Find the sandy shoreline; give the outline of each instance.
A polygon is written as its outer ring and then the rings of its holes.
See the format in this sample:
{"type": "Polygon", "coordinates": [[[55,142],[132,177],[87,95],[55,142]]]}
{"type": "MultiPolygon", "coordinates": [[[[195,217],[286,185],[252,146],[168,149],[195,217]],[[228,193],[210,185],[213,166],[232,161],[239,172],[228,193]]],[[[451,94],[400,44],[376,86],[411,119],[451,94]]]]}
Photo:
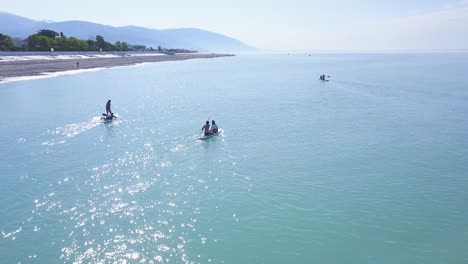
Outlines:
{"type": "Polygon", "coordinates": [[[103,68],[107,68],[132,65],[143,63],[159,62],[166,61],[175,61],[192,59],[211,58],[224,57],[233,55],[223,54],[176,54],[178,55],[155,56],[151,55],[143,56],[130,56],[108,57],[77,59],[51,59],[43,60],[45,59],[22,60],[0,61],[0,82],[4,82],[15,79],[20,79],[21,77],[44,76],[49,76],[53,73],[81,70],[103,68]],[[77,67],[77,62],[79,62],[79,67],[77,67]]]}

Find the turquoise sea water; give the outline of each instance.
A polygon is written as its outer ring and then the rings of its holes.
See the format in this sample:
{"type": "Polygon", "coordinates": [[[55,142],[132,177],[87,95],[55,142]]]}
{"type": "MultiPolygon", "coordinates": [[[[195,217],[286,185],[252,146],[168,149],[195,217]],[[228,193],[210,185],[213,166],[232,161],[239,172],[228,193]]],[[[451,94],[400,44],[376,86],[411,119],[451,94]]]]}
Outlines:
{"type": "Polygon", "coordinates": [[[0,84],[0,212],[0,254],[2,263],[371,263],[468,263],[468,53],[441,53],[437,54],[342,54],[248,55],[216,59],[161,63],[111,69],[53,78],[0,84]],[[205,142],[195,139],[209,115],[224,129],[224,134],[205,142]],[[98,120],[108,99],[112,99],[114,112],[122,117],[120,121],[105,125],[98,120]],[[320,82],[317,77],[323,73],[331,75],[331,82],[320,82]]]}

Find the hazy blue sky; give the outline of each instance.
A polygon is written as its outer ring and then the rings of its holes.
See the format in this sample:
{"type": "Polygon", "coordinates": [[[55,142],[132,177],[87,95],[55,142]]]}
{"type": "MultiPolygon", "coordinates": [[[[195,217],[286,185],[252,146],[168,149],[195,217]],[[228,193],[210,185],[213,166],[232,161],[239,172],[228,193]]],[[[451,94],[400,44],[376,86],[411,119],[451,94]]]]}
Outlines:
{"type": "Polygon", "coordinates": [[[324,1],[304,0],[277,1],[273,0],[237,0],[233,1],[211,0],[186,1],[176,0],[142,0],[136,1],[124,0],[76,0],[72,1],[58,0],[0,0],[0,10],[35,19],[60,21],[71,20],[83,20],[116,26],[133,25],[157,28],[196,27],[225,34],[262,49],[285,50],[340,50],[457,49],[468,48],[468,0],[396,0],[390,1],[368,0],[328,0],[324,1]]]}

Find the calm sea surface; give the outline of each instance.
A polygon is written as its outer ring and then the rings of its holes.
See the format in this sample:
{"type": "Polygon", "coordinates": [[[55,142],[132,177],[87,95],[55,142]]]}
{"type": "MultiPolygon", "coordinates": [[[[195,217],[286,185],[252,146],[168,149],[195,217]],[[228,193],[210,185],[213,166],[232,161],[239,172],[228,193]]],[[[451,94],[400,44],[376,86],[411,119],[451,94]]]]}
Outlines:
{"type": "Polygon", "coordinates": [[[468,53],[434,54],[340,54],[248,55],[229,58],[148,64],[43,79],[0,84],[0,254],[2,263],[354,263],[468,263],[468,53]],[[198,133],[209,116],[224,129],[224,134],[206,141],[197,140],[198,133]],[[99,119],[108,99],[112,99],[114,112],[122,117],[119,121],[104,125],[99,119]],[[331,82],[320,82],[317,77],[323,73],[331,75],[331,82]]]}

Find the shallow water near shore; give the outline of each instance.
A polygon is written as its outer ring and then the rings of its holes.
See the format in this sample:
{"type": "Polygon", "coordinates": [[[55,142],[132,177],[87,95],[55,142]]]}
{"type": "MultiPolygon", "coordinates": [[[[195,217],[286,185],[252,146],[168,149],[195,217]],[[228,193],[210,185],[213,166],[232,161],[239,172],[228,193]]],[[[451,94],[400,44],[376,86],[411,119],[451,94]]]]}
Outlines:
{"type": "Polygon", "coordinates": [[[0,84],[1,143],[0,160],[0,255],[4,263],[371,263],[468,263],[468,176],[468,53],[440,53],[436,54],[346,54],[242,55],[233,57],[158,63],[108,69],[44,79],[0,84]],[[200,129],[209,116],[225,131],[221,135],[205,141],[196,140],[200,129]],[[113,109],[121,118],[116,122],[104,124],[100,119],[107,99],[112,99],[113,109]],[[323,73],[331,76],[330,82],[320,82],[317,77],[323,73]]]}

